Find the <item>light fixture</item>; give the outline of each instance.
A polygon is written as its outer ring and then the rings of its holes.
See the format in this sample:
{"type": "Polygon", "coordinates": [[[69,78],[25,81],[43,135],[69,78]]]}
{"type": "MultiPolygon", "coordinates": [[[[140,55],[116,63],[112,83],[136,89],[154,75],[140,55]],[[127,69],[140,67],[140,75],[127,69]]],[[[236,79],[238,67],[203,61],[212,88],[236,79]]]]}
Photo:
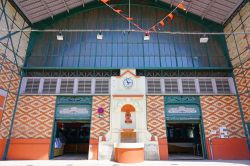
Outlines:
{"type": "Polygon", "coordinates": [[[97,35],[97,40],[102,40],[103,39],[103,35],[102,32],[99,32],[97,35]]]}
{"type": "Polygon", "coordinates": [[[148,32],[146,32],[144,36],[144,40],[146,41],[150,40],[150,33],[148,32]]]}
{"type": "Polygon", "coordinates": [[[57,36],[57,40],[59,41],[63,41],[64,38],[61,32],[59,32],[59,34],[57,36]]]}
{"type": "Polygon", "coordinates": [[[204,33],[203,37],[200,38],[200,43],[207,43],[209,39],[204,33]]]}

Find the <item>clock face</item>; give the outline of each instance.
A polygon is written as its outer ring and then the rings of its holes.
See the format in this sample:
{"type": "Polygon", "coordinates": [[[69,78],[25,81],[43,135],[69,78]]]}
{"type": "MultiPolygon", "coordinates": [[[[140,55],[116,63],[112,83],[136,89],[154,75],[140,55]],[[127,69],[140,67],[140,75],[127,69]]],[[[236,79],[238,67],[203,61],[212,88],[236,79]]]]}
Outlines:
{"type": "Polygon", "coordinates": [[[126,78],[125,80],[124,78],[123,85],[127,88],[129,88],[133,86],[133,80],[130,78],[126,78]]]}

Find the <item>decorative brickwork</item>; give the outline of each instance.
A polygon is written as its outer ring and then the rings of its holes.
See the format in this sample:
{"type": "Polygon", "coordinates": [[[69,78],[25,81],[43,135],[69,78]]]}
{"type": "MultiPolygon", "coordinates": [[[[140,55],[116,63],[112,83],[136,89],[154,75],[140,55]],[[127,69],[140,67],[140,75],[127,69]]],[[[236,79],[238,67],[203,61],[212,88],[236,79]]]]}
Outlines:
{"type": "MultiPolygon", "coordinates": [[[[245,122],[250,122],[250,48],[249,50],[250,44],[250,34],[245,34],[235,35],[231,34],[231,35],[226,36],[229,53],[230,58],[234,69],[233,72],[235,76],[236,85],[238,90],[238,94],[240,98],[240,103],[242,107],[244,114],[244,118],[245,122]]],[[[250,4],[248,1],[245,6],[241,9],[227,26],[225,27],[224,31],[227,32],[249,32],[250,30],[250,12],[249,14],[250,8],[250,4]]]]}
{"type": "Polygon", "coordinates": [[[5,107],[2,113],[2,118],[0,121],[0,138],[7,138],[7,137],[9,134],[10,127],[12,119],[14,109],[16,100],[16,96],[18,89],[20,79],[18,73],[17,67],[12,63],[6,59],[1,55],[0,54],[1,59],[0,70],[0,88],[8,92],[5,104],[5,107]]]}
{"type": "Polygon", "coordinates": [[[164,102],[164,97],[162,96],[147,96],[147,120],[148,130],[152,135],[156,136],[160,139],[162,139],[166,138],[166,128],[165,121],[164,102]]]}
{"type": "Polygon", "coordinates": [[[242,122],[236,96],[201,96],[201,105],[202,111],[206,138],[218,138],[219,136],[219,127],[223,126],[227,127],[229,136],[229,138],[240,138],[244,137],[244,132],[242,124],[242,122]],[[210,134],[211,130],[215,130],[218,132],[215,134],[210,134]]]}
{"type": "Polygon", "coordinates": [[[7,99],[5,107],[3,114],[2,121],[0,127],[0,138],[7,138],[9,134],[10,127],[13,114],[14,106],[15,106],[16,96],[15,94],[9,93],[7,99]]]}
{"type": "Polygon", "coordinates": [[[14,122],[14,125],[12,133],[12,138],[33,138],[39,139],[46,138],[50,138],[51,136],[53,125],[54,115],[55,109],[56,97],[52,96],[20,96],[19,98],[17,110],[14,122]]]}
{"type": "Polygon", "coordinates": [[[98,139],[100,135],[101,136],[104,136],[109,131],[110,127],[110,97],[108,96],[93,96],[92,113],[91,129],[91,133],[90,138],[93,139],[98,139]],[[98,111],[97,111],[101,106],[104,110],[104,115],[103,113],[102,117],[99,117],[98,111]]]}

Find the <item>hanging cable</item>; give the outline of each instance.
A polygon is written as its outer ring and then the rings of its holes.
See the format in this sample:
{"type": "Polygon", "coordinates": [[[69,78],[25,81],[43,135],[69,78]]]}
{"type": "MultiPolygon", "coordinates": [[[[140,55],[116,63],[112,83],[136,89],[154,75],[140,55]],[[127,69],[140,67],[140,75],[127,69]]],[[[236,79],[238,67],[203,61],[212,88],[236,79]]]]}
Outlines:
{"type": "MultiPolygon", "coordinates": [[[[24,30],[16,29],[0,29],[0,32],[7,32],[5,31],[14,32],[52,32],[65,32],[63,33],[70,32],[108,32],[122,32],[120,33],[128,32],[145,33],[145,31],[143,30],[138,30],[130,29],[132,30],[124,29],[113,29],[115,30],[109,29],[43,29],[45,30],[39,29],[22,29],[24,30]]],[[[192,32],[178,31],[174,32],[166,31],[156,31],[158,32],[152,31],[148,31],[151,33],[165,34],[178,35],[232,35],[230,34],[239,35],[250,34],[250,31],[246,32],[208,32],[192,32]]]]}

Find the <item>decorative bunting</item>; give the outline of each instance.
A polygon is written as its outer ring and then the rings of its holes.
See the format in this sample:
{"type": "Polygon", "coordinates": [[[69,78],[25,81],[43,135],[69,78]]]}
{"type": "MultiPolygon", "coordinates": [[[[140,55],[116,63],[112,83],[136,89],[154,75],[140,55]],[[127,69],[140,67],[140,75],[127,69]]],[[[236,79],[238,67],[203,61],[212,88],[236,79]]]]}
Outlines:
{"type": "Polygon", "coordinates": [[[152,29],[155,33],[156,31],[156,26],[153,26],[152,29]]]}
{"type": "Polygon", "coordinates": [[[134,20],[134,19],[130,17],[126,17],[127,20],[130,21],[134,20]]]}
{"type": "Polygon", "coordinates": [[[100,1],[106,4],[109,0],[102,0],[100,1]]]}
{"type": "Polygon", "coordinates": [[[183,4],[184,3],[180,3],[177,7],[185,11],[186,11],[186,9],[183,4]]]}
{"type": "Polygon", "coordinates": [[[115,12],[120,14],[122,11],[123,10],[117,9],[113,11],[115,11],[115,12]]]}
{"type": "Polygon", "coordinates": [[[174,15],[171,13],[166,16],[171,20],[173,19],[174,15]]]}
{"type": "Polygon", "coordinates": [[[150,28],[146,31],[153,30],[155,32],[156,32],[156,28],[160,30],[161,29],[157,26],[160,25],[163,27],[165,26],[165,24],[164,19],[165,21],[168,17],[171,21],[174,17],[173,13],[175,12],[177,8],[182,8],[180,9],[186,10],[183,4],[181,4],[185,1],[183,0],[173,9],[173,10],[162,19],[151,27],[152,28],[150,28]]]}
{"type": "Polygon", "coordinates": [[[184,5],[183,4],[184,0],[183,0],[168,14],[162,19],[158,22],[155,24],[150,28],[146,30],[141,28],[139,25],[134,22],[133,22],[134,20],[135,19],[125,14],[123,14],[123,11],[119,9],[115,9],[110,5],[107,3],[111,0],[101,0],[102,4],[103,3],[114,11],[114,12],[118,14],[125,19],[131,23],[129,24],[131,24],[140,30],[144,32],[148,32],[149,33],[151,29],[153,32],[157,32],[157,30],[161,30],[160,27],[160,26],[163,27],[165,26],[165,22],[164,21],[169,18],[171,20],[173,20],[174,16],[174,14],[173,13],[177,10],[175,9],[179,8],[185,11],[186,11],[186,9],[184,5]]]}
{"type": "Polygon", "coordinates": [[[164,21],[162,20],[159,22],[162,27],[166,26],[165,25],[164,21]]]}

